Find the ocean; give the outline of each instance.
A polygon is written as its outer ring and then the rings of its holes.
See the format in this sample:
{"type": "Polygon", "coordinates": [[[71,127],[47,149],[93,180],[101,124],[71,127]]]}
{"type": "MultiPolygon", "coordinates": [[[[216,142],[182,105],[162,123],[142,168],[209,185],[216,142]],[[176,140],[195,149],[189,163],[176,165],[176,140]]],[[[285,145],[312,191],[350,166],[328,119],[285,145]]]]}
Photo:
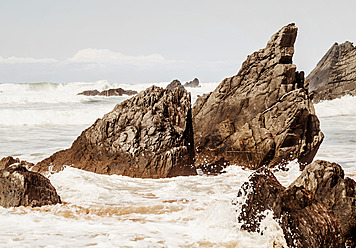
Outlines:
{"type": "MultiPolygon", "coordinates": [[[[226,169],[226,173],[216,176],[195,176],[164,179],[140,179],[114,175],[101,175],[69,167],[60,172],[47,175],[61,197],[63,204],[38,208],[21,207],[17,208],[0,208],[0,247],[271,247],[274,242],[281,245],[285,244],[282,231],[270,213],[262,224],[263,234],[243,232],[236,220],[238,209],[231,203],[236,197],[239,188],[252,172],[234,164],[226,169]]],[[[50,83],[0,83],[0,157],[11,156],[32,162],[38,162],[59,150],[69,148],[78,135],[97,119],[113,109],[115,105],[130,97],[77,96],[80,91],[96,89],[100,91],[111,88],[121,88],[141,91],[154,84],[117,84],[104,81],[92,82],[50,83]]],[[[340,99],[318,103],[315,107],[325,138],[315,158],[340,163],[346,175],[356,180],[356,97],[346,96],[340,99]]],[[[288,164],[289,170],[275,173],[281,183],[286,187],[300,174],[297,163],[293,161],[288,164]]],[[[186,88],[191,92],[193,103],[201,95],[215,89],[218,83],[202,83],[200,88],[186,88]]],[[[154,83],[158,86],[165,87],[168,83],[154,83]]]]}

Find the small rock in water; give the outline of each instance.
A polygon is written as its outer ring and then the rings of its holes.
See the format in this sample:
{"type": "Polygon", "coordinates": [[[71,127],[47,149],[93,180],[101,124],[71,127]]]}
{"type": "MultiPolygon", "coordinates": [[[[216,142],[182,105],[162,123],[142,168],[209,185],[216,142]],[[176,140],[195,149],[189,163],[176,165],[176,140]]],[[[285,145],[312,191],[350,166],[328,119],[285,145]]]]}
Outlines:
{"type": "MultiPolygon", "coordinates": [[[[6,160],[9,161],[5,169],[0,170],[0,206],[5,207],[13,207],[24,206],[39,207],[45,205],[49,205],[61,203],[61,200],[55,189],[51,184],[49,179],[38,173],[29,171],[24,166],[17,164],[13,164],[13,162],[18,163],[19,160],[8,157],[6,160]]],[[[3,158],[1,161],[5,161],[3,158]]]]}

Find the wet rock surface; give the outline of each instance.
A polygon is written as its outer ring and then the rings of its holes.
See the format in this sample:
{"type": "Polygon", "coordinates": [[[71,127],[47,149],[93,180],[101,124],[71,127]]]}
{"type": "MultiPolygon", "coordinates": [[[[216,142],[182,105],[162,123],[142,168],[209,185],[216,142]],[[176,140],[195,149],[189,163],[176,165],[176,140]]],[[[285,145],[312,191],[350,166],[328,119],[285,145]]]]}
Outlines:
{"type": "Polygon", "coordinates": [[[313,102],[317,103],[323,100],[332,100],[347,95],[356,95],[356,47],[350,42],[348,41],[341,44],[335,43],[328,51],[309,75],[307,78],[313,97],[313,102]]]}
{"type": "Polygon", "coordinates": [[[89,90],[78,93],[78,95],[93,96],[112,96],[133,95],[137,94],[137,91],[133,90],[125,90],[121,88],[115,88],[117,89],[112,89],[101,91],[101,92],[97,90],[89,90]]]}
{"type": "Polygon", "coordinates": [[[314,108],[308,96],[308,89],[304,79],[304,73],[296,71],[296,66],[291,62],[294,51],[294,44],[297,34],[297,27],[293,24],[289,24],[272,36],[266,47],[248,56],[237,75],[226,79],[211,93],[199,98],[193,108],[194,139],[196,146],[196,167],[218,163],[216,162],[224,160],[226,164],[236,164],[255,169],[265,165],[272,167],[277,164],[296,159],[302,164],[311,162],[323,139],[323,135],[320,130],[319,121],[315,114],[314,108]]]}
{"type": "Polygon", "coordinates": [[[134,177],[153,178],[170,177],[184,175],[196,175],[194,164],[194,145],[191,112],[191,96],[184,88],[177,87],[168,89],[152,86],[139,94],[117,105],[114,110],[99,119],[79,136],[69,149],[58,152],[37,164],[33,169],[37,171],[46,171],[53,167],[53,171],[58,171],[65,165],[71,165],[78,168],[98,173],[109,174],[117,174],[134,177]]]}
{"type": "Polygon", "coordinates": [[[178,89],[184,90],[184,87],[179,80],[176,79],[174,80],[166,86],[166,89],[171,90],[175,89],[176,88],[180,88],[178,89]]]}
{"type": "Polygon", "coordinates": [[[38,173],[29,171],[23,166],[18,164],[14,165],[13,164],[8,166],[4,169],[0,170],[0,206],[5,207],[13,207],[24,206],[39,207],[45,205],[50,205],[54,204],[61,203],[61,200],[55,189],[51,184],[49,179],[38,173]]]}
{"type": "Polygon", "coordinates": [[[262,231],[260,228],[261,221],[265,218],[267,209],[273,212],[274,217],[281,227],[283,231],[285,239],[289,247],[344,247],[344,242],[338,221],[328,207],[316,199],[314,194],[303,187],[293,185],[287,188],[287,189],[280,184],[271,171],[265,168],[260,168],[250,176],[249,181],[243,184],[239,190],[237,200],[235,203],[241,210],[238,215],[238,221],[242,224],[240,228],[251,232],[262,231]]]}
{"type": "Polygon", "coordinates": [[[318,201],[322,203],[330,209],[340,224],[343,235],[349,247],[356,247],[356,182],[352,179],[344,176],[344,172],[340,165],[326,161],[317,160],[311,164],[307,165],[301,174],[290,186],[303,187],[313,193],[318,201]]]}

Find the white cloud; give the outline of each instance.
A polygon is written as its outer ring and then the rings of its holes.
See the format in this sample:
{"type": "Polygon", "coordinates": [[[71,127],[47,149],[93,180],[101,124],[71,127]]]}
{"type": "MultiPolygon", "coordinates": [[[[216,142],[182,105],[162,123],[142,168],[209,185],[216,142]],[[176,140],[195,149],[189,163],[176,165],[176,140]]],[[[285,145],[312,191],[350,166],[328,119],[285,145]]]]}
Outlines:
{"type": "Polygon", "coordinates": [[[39,59],[33,58],[23,57],[25,58],[19,57],[14,57],[14,56],[6,58],[2,58],[0,55],[0,64],[29,64],[40,63],[44,64],[55,63],[57,62],[57,60],[52,58],[43,58],[39,59]]]}
{"type": "Polygon", "coordinates": [[[158,54],[154,54],[146,56],[140,55],[142,56],[131,56],[125,55],[121,53],[112,51],[107,49],[95,49],[90,48],[86,49],[79,50],[73,57],[67,59],[67,61],[77,63],[98,63],[111,64],[132,65],[141,66],[154,65],[162,63],[166,63],[169,62],[162,55],[158,54]]]}

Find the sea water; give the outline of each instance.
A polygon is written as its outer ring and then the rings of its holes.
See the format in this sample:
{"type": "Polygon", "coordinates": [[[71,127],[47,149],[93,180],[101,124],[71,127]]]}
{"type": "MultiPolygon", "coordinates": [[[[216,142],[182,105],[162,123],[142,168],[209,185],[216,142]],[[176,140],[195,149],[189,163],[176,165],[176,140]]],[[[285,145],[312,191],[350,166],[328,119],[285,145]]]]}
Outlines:
{"type": "MultiPolygon", "coordinates": [[[[273,243],[285,245],[282,230],[269,214],[262,224],[264,230],[263,234],[241,231],[236,220],[236,207],[231,203],[236,197],[239,188],[252,172],[237,166],[229,166],[225,173],[218,176],[195,176],[164,179],[138,179],[115,175],[101,175],[69,167],[60,172],[48,176],[62,198],[63,204],[38,208],[21,207],[17,208],[0,208],[0,247],[236,247],[271,247],[273,243]]],[[[102,90],[119,87],[138,91],[143,90],[153,84],[117,84],[104,81],[93,82],[13,84],[7,83],[0,84],[0,157],[13,156],[31,162],[37,162],[62,149],[68,148],[78,135],[115,106],[130,96],[107,97],[99,96],[89,97],[76,94],[85,90],[102,90]]],[[[343,166],[346,175],[356,179],[356,157],[354,153],[356,146],[356,109],[352,107],[356,102],[356,98],[348,96],[337,100],[322,102],[315,106],[325,137],[316,158],[337,162],[343,166]]],[[[297,163],[290,162],[289,171],[276,173],[277,178],[286,187],[300,174],[297,163]]],[[[191,92],[193,103],[201,95],[215,89],[218,83],[202,83],[201,88],[186,88],[191,92]]],[[[168,83],[155,83],[155,85],[165,87],[168,83]]]]}

